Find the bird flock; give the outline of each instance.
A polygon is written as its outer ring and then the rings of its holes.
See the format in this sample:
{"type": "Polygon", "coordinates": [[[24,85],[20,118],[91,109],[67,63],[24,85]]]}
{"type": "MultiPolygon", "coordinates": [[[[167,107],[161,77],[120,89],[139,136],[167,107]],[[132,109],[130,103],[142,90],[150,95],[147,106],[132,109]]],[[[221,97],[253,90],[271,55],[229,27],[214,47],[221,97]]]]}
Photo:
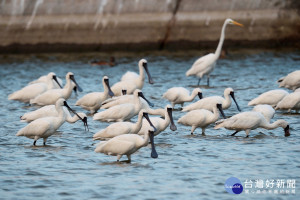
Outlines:
{"type": "Polygon", "coordinates": [[[169,128],[173,131],[177,130],[173,117],[173,112],[185,113],[177,120],[178,124],[191,127],[191,134],[194,134],[197,128],[201,128],[203,135],[208,127],[213,124],[215,129],[223,128],[235,131],[232,136],[243,130],[248,138],[250,131],[258,128],[271,129],[283,127],[285,137],[290,135],[288,122],[281,120],[271,122],[276,110],[300,111],[300,70],[292,72],[277,80],[280,86],[294,91],[290,93],[282,89],[276,89],[265,92],[249,102],[247,106],[254,106],[253,110],[243,112],[239,106],[232,88],[224,88],[224,95],[203,97],[203,93],[199,85],[201,78],[207,75],[207,85],[209,85],[209,75],[213,70],[220,55],[225,35],[225,29],[228,24],[243,26],[243,25],[230,19],[226,19],[223,26],[218,46],[215,53],[211,53],[196,60],[190,69],[186,71],[186,76],[195,76],[199,78],[198,87],[191,91],[181,86],[171,88],[160,95],[172,105],[165,105],[153,110],[153,105],[145,96],[142,91],[144,85],[146,72],[149,84],[154,84],[148,66],[147,59],[142,59],[138,62],[139,74],[132,72],[125,73],[118,82],[110,86],[109,77],[105,75],[102,79],[104,91],[88,93],[77,100],[74,105],[89,112],[87,113],[77,112],[66,103],[73,91],[82,91],[72,72],[68,72],[65,77],[66,84],[62,88],[62,81],[52,72],[33,81],[23,88],[9,95],[8,99],[41,106],[38,110],[25,113],[20,117],[21,121],[29,123],[17,132],[16,136],[24,136],[34,140],[33,145],[37,143],[38,139],[42,138],[45,146],[48,138],[56,132],[64,122],[74,123],[80,120],[84,123],[85,130],[89,130],[87,120],[90,115],[94,121],[107,124],[106,128],[100,130],[93,135],[92,140],[102,140],[95,148],[95,152],[117,157],[118,162],[124,154],[131,162],[131,154],[151,143],[151,158],[157,158],[154,137],[169,128]],[[238,113],[227,119],[224,111],[232,105],[232,99],[236,106],[238,113]],[[184,103],[193,102],[197,97],[199,100],[184,107],[184,103]],[[138,116],[135,122],[131,120],[134,116],[138,116]]]}

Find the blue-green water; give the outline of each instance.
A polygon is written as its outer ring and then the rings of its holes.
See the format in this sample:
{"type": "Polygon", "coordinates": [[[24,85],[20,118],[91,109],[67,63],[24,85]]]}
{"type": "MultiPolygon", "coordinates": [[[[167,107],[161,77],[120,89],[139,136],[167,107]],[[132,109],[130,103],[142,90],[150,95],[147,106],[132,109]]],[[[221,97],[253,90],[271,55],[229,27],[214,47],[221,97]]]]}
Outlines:
{"type": "MultiPolygon", "coordinates": [[[[74,124],[65,124],[59,129],[59,133],[50,137],[47,142],[47,146],[32,147],[32,140],[24,137],[15,137],[16,132],[27,124],[19,122],[19,116],[36,108],[17,102],[7,100],[8,94],[23,87],[29,82],[53,70],[62,79],[68,71],[72,71],[83,90],[77,97],[73,95],[68,101],[73,108],[76,100],[85,94],[94,91],[102,91],[101,79],[105,75],[109,76],[111,84],[116,83],[127,70],[138,72],[137,63],[140,58],[146,58],[155,84],[150,86],[146,81],[142,92],[155,104],[155,108],[164,107],[168,102],[161,96],[169,87],[182,86],[191,89],[197,82],[196,78],[184,76],[186,71],[203,52],[187,52],[175,53],[149,52],[141,54],[115,54],[118,65],[114,67],[102,66],[91,67],[87,62],[94,58],[107,59],[111,55],[82,54],[0,55],[1,90],[0,111],[0,199],[166,199],[248,199],[252,198],[265,199],[299,199],[300,165],[300,115],[277,112],[273,120],[284,119],[290,123],[291,137],[285,137],[282,129],[269,130],[259,129],[250,132],[250,138],[245,138],[245,132],[239,132],[236,137],[228,136],[233,132],[223,129],[215,131],[211,125],[206,131],[206,136],[201,136],[201,130],[197,129],[194,136],[190,136],[190,128],[176,123],[177,131],[173,132],[168,128],[155,138],[159,157],[155,159],[150,158],[150,146],[141,149],[133,155],[131,163],[116,163],[116,158],[94,152],[96,142],[92,140],[92,135],[109,124],[93,120],[91,116],[88,117],[90,132],[85,132],[81,121],[74,124]],[[296,180],[295,194],[274,194],[274,188],[271,194],[245,194],[235,195],[227,193],[224,188],[226,179],[233,176],[239,178],[245,187],[244,181],[251,179],[254,187],[255,179],[273,179],[296,180]]],[[[233,87],[236,98],[243,111],[253,109],[246,104],[253,98],[266,91],[278,88],[276,80],[290,72],[300,68],[300,51],[242,51],[231,51],[225,59],[220,59],[211,77],[211,88],[203,88],[204,96],[223,95],[224,88],[233,87]]],[[[225,113],[230,117],[238,112],[234,104],[225,113]]],[[[176,110],[173,115],[175,121],[185,113],[176,110]]],[[[77,112],[83,109],[76,107],[77,112]]],[[[37,144],[42,145],[42,139],[37,144]]]]}

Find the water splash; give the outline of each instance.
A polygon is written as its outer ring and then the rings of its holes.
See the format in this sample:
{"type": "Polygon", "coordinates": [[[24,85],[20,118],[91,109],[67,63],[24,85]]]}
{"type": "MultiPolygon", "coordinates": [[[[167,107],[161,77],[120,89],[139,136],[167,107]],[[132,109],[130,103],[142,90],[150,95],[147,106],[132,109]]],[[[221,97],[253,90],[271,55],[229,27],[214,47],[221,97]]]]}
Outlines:
{"type": "Polygon", "coordinates": [[[28,30],[29,29],[35,17],[38,7],[42,4],[44,0],[37,0],[35,5],[34,8],[34,9],[30,18],[28,22],[27,21],[26,30],[28,30]]]}

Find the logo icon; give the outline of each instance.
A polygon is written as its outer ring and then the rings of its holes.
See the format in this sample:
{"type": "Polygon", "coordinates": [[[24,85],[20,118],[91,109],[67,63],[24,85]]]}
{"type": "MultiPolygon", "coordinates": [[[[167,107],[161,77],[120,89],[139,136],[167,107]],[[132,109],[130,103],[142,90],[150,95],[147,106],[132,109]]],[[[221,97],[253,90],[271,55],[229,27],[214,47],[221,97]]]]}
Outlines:
{"type": "Polygon", "coordinates": [[[233,194],[238,194],[242,193],[243,189],[243,187],[240,180],[239,179],[234,177],[231,177],[227,179],[225,183],[225,189],[228,193],[233,194]]]}

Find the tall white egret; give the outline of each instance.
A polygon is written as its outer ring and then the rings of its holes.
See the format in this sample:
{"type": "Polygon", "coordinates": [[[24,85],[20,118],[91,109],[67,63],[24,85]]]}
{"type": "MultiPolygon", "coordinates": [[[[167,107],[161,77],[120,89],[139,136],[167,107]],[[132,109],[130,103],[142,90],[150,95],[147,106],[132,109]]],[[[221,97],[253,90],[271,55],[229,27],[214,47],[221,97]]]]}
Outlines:
{"type": "Polygon", "coordinates": [[[213,70],[220,55],[222,47],[225,37],[225,30],[227,25],[230,24],[240,26],[242,27],[243,25],[231,19],[226,19],[223,25],[220,38],[218,46],[215,52],[216,53],[211,53],[200,58],[196,60],[190,69],[186,72],[186,76],[195,76],[199,78],[198,84],[199,86],[200,81],[202,78],[202,77],[206,75],[207,77],[207,84],[209,87],[209,78],[210,74],[213,70]]]}

